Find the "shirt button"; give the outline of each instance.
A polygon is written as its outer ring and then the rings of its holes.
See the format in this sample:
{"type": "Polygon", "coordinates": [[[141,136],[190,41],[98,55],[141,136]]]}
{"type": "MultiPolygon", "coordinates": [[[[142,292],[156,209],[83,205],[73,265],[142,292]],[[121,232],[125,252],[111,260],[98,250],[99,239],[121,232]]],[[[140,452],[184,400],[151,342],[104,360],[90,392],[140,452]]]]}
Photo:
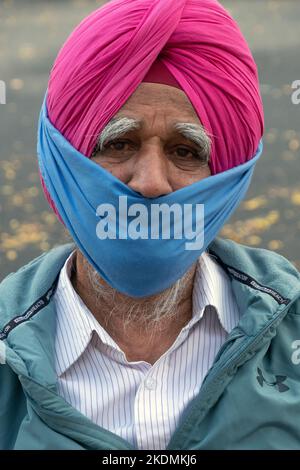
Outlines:
{"type": "Polygon", "coordinates": [[[148,388],[150,390],[154,390],[156,387],[156,380],[152,378],[150,378],[146,380],[145,383],[146,388],[148,388]]]}

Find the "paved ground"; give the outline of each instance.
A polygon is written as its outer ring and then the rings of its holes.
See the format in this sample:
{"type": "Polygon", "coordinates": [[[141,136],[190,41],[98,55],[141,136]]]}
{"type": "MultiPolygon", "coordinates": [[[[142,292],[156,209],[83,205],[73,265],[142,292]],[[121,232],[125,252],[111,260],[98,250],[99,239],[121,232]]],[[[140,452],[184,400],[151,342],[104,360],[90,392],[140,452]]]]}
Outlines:
{"type": "MultiPolygon", "coordinates": [[[[7,85],[7,104],[0,107],[0,279],[43,251],[67,239],[61,226],[48,208],[39,185],[35,150],[37,118],[51,66],[60,46],[77,23],[103,2],[97,1],[55,1],[1,0],[0,5],[0,77],[7,85]]],[[[223,4],[230,9],[248,40],[258,65],[265,108],[266,120],[265,148],[263,157],[257,166],[256,172],[246,200],[223,230],[223,235],[247,244],[276,250],[290,259],[300,268],[299,236],[300,228],[300,105],[293,105],[291,99],[291,83],[300,78],[300,37],[299,30],[300,2],[296,0],[223,0],[223,4]]]]}

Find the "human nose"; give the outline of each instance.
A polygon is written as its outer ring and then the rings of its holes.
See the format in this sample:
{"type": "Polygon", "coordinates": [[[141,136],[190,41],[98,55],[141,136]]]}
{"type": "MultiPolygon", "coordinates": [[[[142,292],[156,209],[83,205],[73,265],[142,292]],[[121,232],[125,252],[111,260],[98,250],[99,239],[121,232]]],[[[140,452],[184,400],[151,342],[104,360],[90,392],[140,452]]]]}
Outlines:
{"type": "Polygon", "coordinates": [[[156,198],[168,194],[173,191],[168,178],[168,162],[162,150],[159,145],[152,145],[145,149],[142,148],[134,163],[132,175],[128,183],[130,188],[148,198],[156,198]]]}

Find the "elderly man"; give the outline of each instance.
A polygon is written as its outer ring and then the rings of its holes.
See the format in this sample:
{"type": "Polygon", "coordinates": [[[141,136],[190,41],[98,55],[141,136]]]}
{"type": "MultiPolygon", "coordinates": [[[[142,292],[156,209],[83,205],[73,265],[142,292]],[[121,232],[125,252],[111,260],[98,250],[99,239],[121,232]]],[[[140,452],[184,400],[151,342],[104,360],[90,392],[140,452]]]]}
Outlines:
{"type": "Polygon", "coordinates": [[[76,244],[56,247],[7,278],[1,285],[0,344],[0,447],[6,449],[262,449],[296,448],[300,446],[299,411],[300,355],[299,274],[289,261],[267,250],[253,249],[216,236],[245,194],[262,147],[263,117],[256,66],[246,43],[234,21],[216,0],[114,0],[90,15],[74,31],[61,50],[53,68],[40,117],[38,147],[41,179],[48,201],[76,244]]]}

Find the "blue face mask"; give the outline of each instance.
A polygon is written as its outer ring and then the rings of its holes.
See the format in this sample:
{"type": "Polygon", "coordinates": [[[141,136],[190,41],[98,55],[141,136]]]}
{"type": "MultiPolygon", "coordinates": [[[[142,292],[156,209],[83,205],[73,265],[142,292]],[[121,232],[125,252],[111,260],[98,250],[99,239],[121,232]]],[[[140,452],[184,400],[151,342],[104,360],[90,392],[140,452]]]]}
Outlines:
{"type": "Polygon", "coordinates": [[[164,196],[156,198],[146,198],[131,189],[100,166],[76,150],[48,120],[45,100],[40,114],[38,138],[38,153],[40,169],[47,188],[65,225],[77,245],[88,261],[108,284],[120,292],[133,297],[143,297],[159,293],[180,279],[210,244],[246,194],[257,161],[261,155],[263,146],[261,141],[256,154],[250,161],[219,174],[211,176],[164,196]]]}

